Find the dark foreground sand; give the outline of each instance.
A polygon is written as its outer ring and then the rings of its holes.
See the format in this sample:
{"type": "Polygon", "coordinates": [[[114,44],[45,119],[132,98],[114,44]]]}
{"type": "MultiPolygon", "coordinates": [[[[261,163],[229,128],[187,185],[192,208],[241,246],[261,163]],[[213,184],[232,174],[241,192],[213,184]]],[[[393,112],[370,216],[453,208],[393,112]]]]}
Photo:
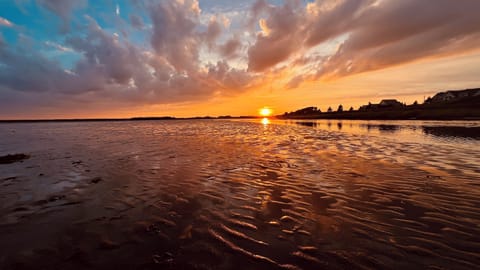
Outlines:
{"type": "Polygon", "coordinates": [[[301,126],[275,125],[264,126],[249,122],[205,121],[122,123],[53,123],[0,125],[0,135],[9,135],[7,141],[0,145],[1,155],[9,153],[28,153],[30,158],[0,165],[0,269],[358,269],[474,269],[480,265],[480,178],[478,149],[471,145],[463,148],[456,142],[440,144],[398,142],[381,136],[366,136],[313,129],[301,126]]]}

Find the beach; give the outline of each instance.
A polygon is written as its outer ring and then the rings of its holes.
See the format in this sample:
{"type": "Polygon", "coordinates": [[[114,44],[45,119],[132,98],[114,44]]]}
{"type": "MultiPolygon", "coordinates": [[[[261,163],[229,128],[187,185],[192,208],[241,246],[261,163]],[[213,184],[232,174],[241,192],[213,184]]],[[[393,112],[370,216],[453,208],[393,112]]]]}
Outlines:
{"type": "Polygon", "coordinates": [[[478,133],[480,122],[404,121],[350,121],[342,120],[292,121],[272,120],[264,125],[257,119],[243,120],[174,120],[162,121],[11,123],[0,124],[0,156],[24,153],[23,159],[0,166],[0,269],[325,269],[473,269],[480,265],[480,152],[478,133]]]}

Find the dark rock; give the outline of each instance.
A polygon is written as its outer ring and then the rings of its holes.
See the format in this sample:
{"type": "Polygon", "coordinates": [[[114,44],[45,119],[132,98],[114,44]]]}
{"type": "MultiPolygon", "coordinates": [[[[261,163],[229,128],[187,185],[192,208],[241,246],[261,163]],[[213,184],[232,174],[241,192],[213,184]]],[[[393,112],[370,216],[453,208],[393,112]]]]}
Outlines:
{"type": "Polygon", "coordinates": [[[51,202],[57,201],[60,200],[65,199],[66,196],[64,195],[57,195],[59,196],[54,196],[50,197],[48,201],[51,202]]]}
{"type": "Polygon", "coordinates": [[[24,154],[14,154],[12,155],[8,154],[10,155],[2,156],[0,158],[0,164],[8,164],[16,162],[22,161],[25,159],[31,158],[29,157],[31,156],[24,154]]]}
{"type": "Polygon", "coordinates": [[[33,203],[33,205],[43,205],[48,203],[48,200],[42,199],[43,200],[39,200],[33,203]]]}
{"type": "Polygon", "coordinates": [[[105,250],[110,250],[115,249],[120,247],[120,245],[119,244],[108,239],[103,239],[100,243],[100,244],[99,248],[105,250]]]}
{"type": "Polygon", "coordinates": [[[165,252],[165,253],[161,255],[155,254],[152,257],[153,260],[155,264],[157,264],[165,266],[172,266],[174,263],[174,258],[173,254],[169,252],[165,252]]]}
{"type": "Polygon", "coordinates": [[[100,177],[96,177],[92,179],[91,179],[90,183],[95,184],[96,184],[102,181],[102,178],[100,177]]]}
{"type": "Polygon", "coordinates": [[[15,177],[8,177],[3,179],[3,181],[5,181],[14,180],[18,178],[14,176],[15,177]]]}
{"type": "Polygon", "coordinates": [[[28,211],[29,209],[25,207],[18,207],[14,209],[13,208],[13,212],[28,211]]]}

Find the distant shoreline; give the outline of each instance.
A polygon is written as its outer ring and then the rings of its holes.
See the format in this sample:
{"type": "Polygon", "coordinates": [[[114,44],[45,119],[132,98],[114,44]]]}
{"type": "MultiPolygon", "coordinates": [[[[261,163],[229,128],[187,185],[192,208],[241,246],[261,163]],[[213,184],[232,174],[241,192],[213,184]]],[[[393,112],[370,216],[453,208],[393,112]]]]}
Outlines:
{"type": "Polygon", "coordinates": [[[405,109],[407,110],[395,111],[389,111],[363,112],[359,111],[349,112],[336,112],[301,115],[278,116],[277,119],[292,120],[304,120],[327,119],[350,120],[426,120],[449,121],[456,121],[460,120],[469,121],[476,121],[480,120],[480,109],[463,109],[450,110],[440,109],[436,110],[420,109],[405,109]]]}
{"type": "Polygon", "coordinates": [[[175,117],[166,116],[162,117],[143,117],[121,118],[90,118],[52,119],[10,119],[0,120],[0,123],[24,123],[47,122],[116,122],[139,121],[146,121],[183,120],[201,120],[224,119],[251,119],[262,118],[255,116],[226,116],[212,117],[208,116],[200,117],[175,117]]]}
{"type": "MultiPolygon", "coordinates": [[[[409,118],[401,118],[381,115],[373,116],[367,113],[356,112],[354,113],[324,113],[320,115],[314,115],[290,117],[277,116],[267,117],[271,119],[282,120],[363,120],[367,121],[372,120],[390,120],[413,121],[422,121],[426,120],[437,121],[480,121],[480,117],[453,117],[435,118],[431,117],[409,118]]],[[[181,121],[188,120],[224,120],[233,119],[231,120],[240,119],[260,119],[265,117],[250,116],[248,117],[231,117],[227,118],[211,117],[202,117],[180,118],[171,117],[167,118],[157,118],[153,117],[143,118],[120,118],[76,119],[26,119],[4,120],[0,120],[0,124],[15,123],[39,123],[72,122],[125,122],[148,121],[166,121],[177,120],[181,121]]]]}
{"type": "Polygon", "coordinates": [[[327,112],[322,112],[316,107],[308,107],[292,112],[287,112],[277,117],[281,119],[339,119],[362,120],[480,120],[480,87],[475,89],[457,90],[453,90],[445,92],[441,92],[432,97],[428,97],[423,104],[419,104],[416,100],[411,106],[394,99],[385,99],[377,104],[368,103],[368,105],[363,105],[358,110],[354,110],[352,106],[347,112],[340,103],[336,112],[330,107],[327,112]]]}

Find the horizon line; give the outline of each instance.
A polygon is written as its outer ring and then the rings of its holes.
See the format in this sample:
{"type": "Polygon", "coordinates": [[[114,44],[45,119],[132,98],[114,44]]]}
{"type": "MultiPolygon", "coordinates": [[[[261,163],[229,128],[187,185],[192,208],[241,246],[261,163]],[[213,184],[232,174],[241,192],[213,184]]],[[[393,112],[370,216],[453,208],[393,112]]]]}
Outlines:
{"type": "MultiPolygon", "coordinates": [[[[138,121],[161,120],[183,120],[220,119],[244,119],[263,118],[260,116],[252,116],[254,115],[246,116],[237,116],[223,115],[221,116],[201,116],[185,117],[163,116],[146,116],[138,117],[116,118],[103,117],[99,118],[54,118],[32,119],[0,119],[0,123],[28,122],[90,122],[112,121],[138,121]]],[[[274,115],[270,117],[275,117],[274,115]]]]}

